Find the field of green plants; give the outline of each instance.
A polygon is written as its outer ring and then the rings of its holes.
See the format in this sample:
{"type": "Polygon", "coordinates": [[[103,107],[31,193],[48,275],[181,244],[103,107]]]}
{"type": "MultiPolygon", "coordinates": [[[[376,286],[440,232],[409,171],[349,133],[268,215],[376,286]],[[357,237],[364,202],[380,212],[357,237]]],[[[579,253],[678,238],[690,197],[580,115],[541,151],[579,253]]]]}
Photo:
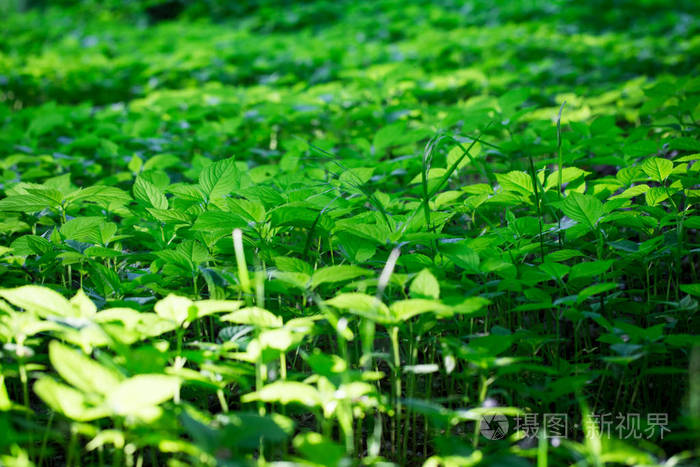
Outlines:
{"type": "Polygon", "coordinates": [[[242,1],[206,0],[93,1],[6,0],[0,7],[0,466],[352,466],[357,465],[488,466],[629,465],[692,466],[700,463],[700,261],[700,3],[690,0],[511,0],[242,1]]]}

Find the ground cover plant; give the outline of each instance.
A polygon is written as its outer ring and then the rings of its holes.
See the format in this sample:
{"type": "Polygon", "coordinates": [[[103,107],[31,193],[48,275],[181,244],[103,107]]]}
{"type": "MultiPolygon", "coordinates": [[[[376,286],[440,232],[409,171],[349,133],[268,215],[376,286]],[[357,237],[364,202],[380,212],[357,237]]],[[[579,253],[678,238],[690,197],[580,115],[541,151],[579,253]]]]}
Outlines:
{"type": "Polygon", "coordinates": [[[0,375],[0,465],[324,465],[538,465],[697,465],[700,436],[700,342],[698,338],[700,151],[700,7],[696,2],[440,1],[312,2],[200,0],[196,1],[0,2],[0,375]]]}

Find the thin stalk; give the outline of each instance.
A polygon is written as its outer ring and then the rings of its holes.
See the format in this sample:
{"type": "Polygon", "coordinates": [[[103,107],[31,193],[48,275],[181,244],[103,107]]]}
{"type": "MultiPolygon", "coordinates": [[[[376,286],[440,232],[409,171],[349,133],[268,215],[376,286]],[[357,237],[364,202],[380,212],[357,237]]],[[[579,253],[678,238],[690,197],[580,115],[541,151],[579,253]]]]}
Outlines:
{"type": "MultiPolygon", "coordinates": [[[[480,375],[479,403],[479,406],[482,406],[484,401],[486,398],[487,390],[490,383],[490,380],[485,377],[484,375],[480,375]]],[[[481,420],[476,420],[473,436],[473,447],[478,448],[480,429],[481,431],[481,420]]]]}
{"type": "Polygon", "coordinates": [[[242,239],[242,230],[237,228],[233,231],[232,235],[238,273],[238,277],[240,282],[241,288],[245,296],[246,304],[251,305],[251,284],[245,257],[242,239]]]}
{"type": "MultiPolygon", "coordinates": [[[[557,122],[557,149],[558,159],[557,163],[558,167],[558,178],[557,182],[559,202],[562,198],[563,172],[563,160],[561,146],[562,146],[561,131],[561,118],[562,114],[566,101],[563,101],[558,113],[557,122]]],[[[558,230],[559,234],[558,236],[560,247],[563,245],[562,239],[561,228],[561,217],[558,220],[558,230]]]]}
{"type": "MultiPolygon", "coordinates": [[[[400,352],[399,345],[399,330],[398,326],[392,326],[390,330],[390,337],[392,345],[393,366],[394,380],[393,384],[394,388],[395,415],[394,419],[395,429],[394,442],[392,446],[392,449],[396,455],[397,442],[400,438],[401,422],[402,408],[401,393],[402,389],[401,372],[400,352]]],[[[398,454],[403,462],[403,452],[398,454]]]]}
{"type": "Polygon", "coordinates": [[[538,187],[538,180],[536,174],[533,160],[531,155],[528,158],[529,160],[535,198],[537,217],[538,215],[539,228],[540,258],[540,263],[544,262],[544,254],[543,231],[543,227],[541,205],[540,197],[538,187]]]}
{"type": "Polygon", "coordinates": [[[546,431],[544,428],[539,432],[538,446],[537,453],[537,467],[548,467],[548,445],[546,431]]]}
{"type": "Polygon", "coordinates": [[[229,409],[224,393],[222,389],[217,389],[216,393],[217,395],[218,400],[222,409],[223,413],[228,413],[229,409]]]}
{"type": "Polygon", "coordinates": [[[55,414],[56,413],[52,410],[50,413],[48,421],[45,429],[44,434],[40,448],[38,461],[37,464],[40,467],[44,464],[43,463],[46,447],[48,440],[49,434],[53,421],[55,414]]]}

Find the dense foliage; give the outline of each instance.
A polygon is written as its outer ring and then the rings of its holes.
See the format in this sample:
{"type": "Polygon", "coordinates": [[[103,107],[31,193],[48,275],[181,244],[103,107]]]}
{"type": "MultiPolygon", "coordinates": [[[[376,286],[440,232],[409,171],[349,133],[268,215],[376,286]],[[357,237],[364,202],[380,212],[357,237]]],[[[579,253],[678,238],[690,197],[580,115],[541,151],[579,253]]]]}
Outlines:
{"type": "Polygon", "coordinates": [[[700,342],[698,338],[700,153],[700,6],[696,2],[430,1],[316,2],[157,1],[6,2],[0,31],[0,420],[0,465],[242,465],[284,462],[329,466],[392,463],[400,465],[694,465],[700,436],[700,342]]]}

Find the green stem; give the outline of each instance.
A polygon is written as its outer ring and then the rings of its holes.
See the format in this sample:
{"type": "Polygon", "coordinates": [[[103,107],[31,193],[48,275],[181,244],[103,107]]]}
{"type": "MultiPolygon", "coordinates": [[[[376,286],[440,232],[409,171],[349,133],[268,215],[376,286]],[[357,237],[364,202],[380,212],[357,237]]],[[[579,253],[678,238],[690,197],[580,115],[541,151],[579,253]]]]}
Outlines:
{"type": "Polygon", "coordinates": [[[43,465],[44,458],[46,446],[48,441],[49,433],[51,428],[55,413],[54,411],[51,411],[49,417],[46,427],[44,431],[44,434],[40,448],[38,461],[37,464],[40,467],[43,465]]]}
{"type": "MultiPolygon", "coordinates": [[[[394,373],[394,381],[395,423],[395,435],[394,440],[396,441],[400,439],[402,407],[401,394],[402,389],[401,372],[400,352],[399,347],[399,330],[398,326],[393,326],[390,331],[390,335],[392,346],[394,373]]],[[[392,448],[396,454],[397,443],[394,441],[392,448]]],[[[399,453],[401,460],[403,460],[403,452],[399,453]]]]}

